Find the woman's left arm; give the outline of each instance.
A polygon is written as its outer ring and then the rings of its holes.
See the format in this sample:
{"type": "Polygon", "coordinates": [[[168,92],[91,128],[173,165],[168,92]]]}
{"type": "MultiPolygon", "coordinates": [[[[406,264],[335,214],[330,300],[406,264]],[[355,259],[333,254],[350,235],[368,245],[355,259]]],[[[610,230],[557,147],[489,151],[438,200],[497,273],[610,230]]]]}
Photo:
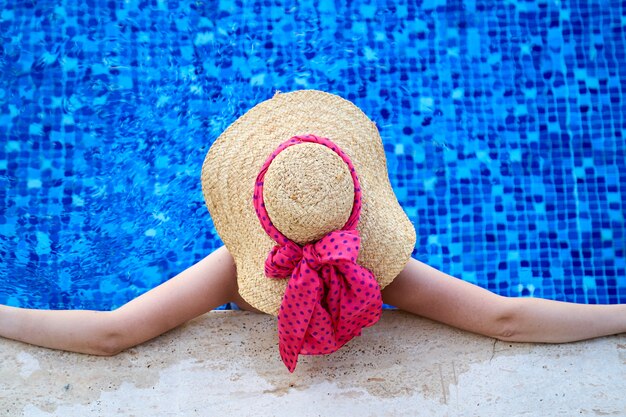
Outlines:
{"type": "Polygon", "coordinates": [[[507,341],[561,343],[587,339],[626,332],[626,305],[589,305],[563,302],[534,298],[512,298],[500,296],[482,288],[448,275],[412,258],[397,278],[383,290],[384,302],[412,313],[462,329],[507,341]]]}
{"type": "Polygon", "coordinates": [[[235,300],[244,307],[248,305],[238,296],[235,263],[224,246],[169,280],[163,283],[113,311],[59,310],[44,310],[16,308],[0,305],[0,337],[9,338],[44,347],[98,355],[113,355],[127,348],[149,340],[185,322],[227,302],[235,300]]]}

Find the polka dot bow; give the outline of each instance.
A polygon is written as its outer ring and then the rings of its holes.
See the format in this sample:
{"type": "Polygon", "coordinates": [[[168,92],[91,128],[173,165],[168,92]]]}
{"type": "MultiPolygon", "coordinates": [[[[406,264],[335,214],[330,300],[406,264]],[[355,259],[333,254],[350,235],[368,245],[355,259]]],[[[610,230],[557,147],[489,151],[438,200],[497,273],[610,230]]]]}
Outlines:
{"type": "Polygon", "coordinates": [[[256,212],[263,228],[278,244],[270,251],[265,263],[265,274],[271,278],[289,278],[278,316],[279,350],[283,361],[291,373],[295,370],[299,354],[313,355],[333,353],[354,337],[360,335],[362,328],[370,326],[379,320],[383,308],[380,288],[372,272],[356,263],[360,246],[360,237],[356,229],[362,205],[360,185],[352,162],[338,146],[328,139],[310,135],[294,137],[283,143],[273,152],[263,166],[257,178],[253,200],[256,212]],[[340,156],[348,165],[353,179],[355,195],[352,213],[342,230],[332,231],[316,242],[300,246],[286,237],[275,228],[269,219],[263,200],[263,183],[266,171],[275,157],[285,148],[305,142],[317,143],[328,147],[340,156]]]}

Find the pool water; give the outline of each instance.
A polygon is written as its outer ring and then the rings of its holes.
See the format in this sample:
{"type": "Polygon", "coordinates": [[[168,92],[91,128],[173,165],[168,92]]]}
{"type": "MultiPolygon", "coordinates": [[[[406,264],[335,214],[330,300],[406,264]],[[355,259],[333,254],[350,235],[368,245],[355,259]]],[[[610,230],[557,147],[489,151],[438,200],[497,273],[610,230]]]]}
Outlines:
{"type": "Polygon", "coordinates": [[[507,296],[531,296],[587,303],[626,303],[624,212],[626,208],[626,4],[618,1],[420,1],[416,2],[274,1],[83,1],[78,5],[62,1],[0,2],[0,303],[25,307],[111,310],[171,277],[221,246],[203,201],[198,177],[205,154],[220,132],[253,105],[281,91],[311,88],[332,92],[353,101],[378,124],[384,142],[391,181],[399,199],[416,228],[418,238],[413,256],[450,274],[507,296]]]}

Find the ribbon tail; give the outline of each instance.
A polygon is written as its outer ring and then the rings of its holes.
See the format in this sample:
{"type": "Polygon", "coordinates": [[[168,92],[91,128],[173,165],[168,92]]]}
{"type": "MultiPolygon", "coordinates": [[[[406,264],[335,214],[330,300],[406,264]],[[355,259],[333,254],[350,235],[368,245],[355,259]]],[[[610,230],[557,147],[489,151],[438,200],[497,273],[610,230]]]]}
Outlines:
{"type": "Polygon", "coordinates": [[[304,262],[300,262],[291,275],[281,305],[278,317],[279,350],[281,358],[288,370],[293,373],[297,364],[298,357],[302,350],[315,307],[321,298],[321,284],[319,279],[312,279],[315,272],[304,262]]]}
{"type": "Polygon", "coordinates": [[[299,355],[300,354],[296,354],[293,358],[290,358],[286,357],[281,351],[281,358],[283,362],[287,368],[290,373],[294,372],[296,368],[299,355]]]}
{"type": "Polygon", "coordinates": [[[292,336],[283,321],[281,321],[281,316],[283,312],[281,307],[281,312],[279,316],[278,330],[279,338],[279,348],[280,356],[282,361],[291,374],[294,372],[296,367],[303,340],[303,337],[300,338],[292,336]],[[293,339],[290,344],[289,339],[293,339]]]}

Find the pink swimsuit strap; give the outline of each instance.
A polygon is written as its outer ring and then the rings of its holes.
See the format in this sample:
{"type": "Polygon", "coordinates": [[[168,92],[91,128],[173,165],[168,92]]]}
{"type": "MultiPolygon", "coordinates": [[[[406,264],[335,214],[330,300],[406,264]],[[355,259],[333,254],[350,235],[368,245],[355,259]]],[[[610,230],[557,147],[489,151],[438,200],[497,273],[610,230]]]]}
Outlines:
{"type": "Polygon", "coordinates": [[[357,174],[349,157],[338,146],[328,139],[310,135],[294,136],[281,144],[268,158],[258,174],[255,186],[253,200],[256,213],[264,230],[277,244],[270,252],[265,262],[265,274],[270,278],[278,279],[289,278],[278,316],[279,350],[283,361],[290,372],[294,372],[299,354],[315,355],[333,353],[354,337],[360,335],[362,328],[370,326],[379,320],[382,309],[382,298],[379,286],[372,272],[356,263],[360,246],[360,236],[356,229],[359,219],[362,205],[361,190],[357,174]],[[283,235],[270,221],[263,199],[263,183],[266,172],[274,158],[287,147],[307,142],[321,144],[334,151],[349,167],[354,184],[354,201],[351,215],[342,229],[330,232],[315,242],[300,246],[283,235]]]}

